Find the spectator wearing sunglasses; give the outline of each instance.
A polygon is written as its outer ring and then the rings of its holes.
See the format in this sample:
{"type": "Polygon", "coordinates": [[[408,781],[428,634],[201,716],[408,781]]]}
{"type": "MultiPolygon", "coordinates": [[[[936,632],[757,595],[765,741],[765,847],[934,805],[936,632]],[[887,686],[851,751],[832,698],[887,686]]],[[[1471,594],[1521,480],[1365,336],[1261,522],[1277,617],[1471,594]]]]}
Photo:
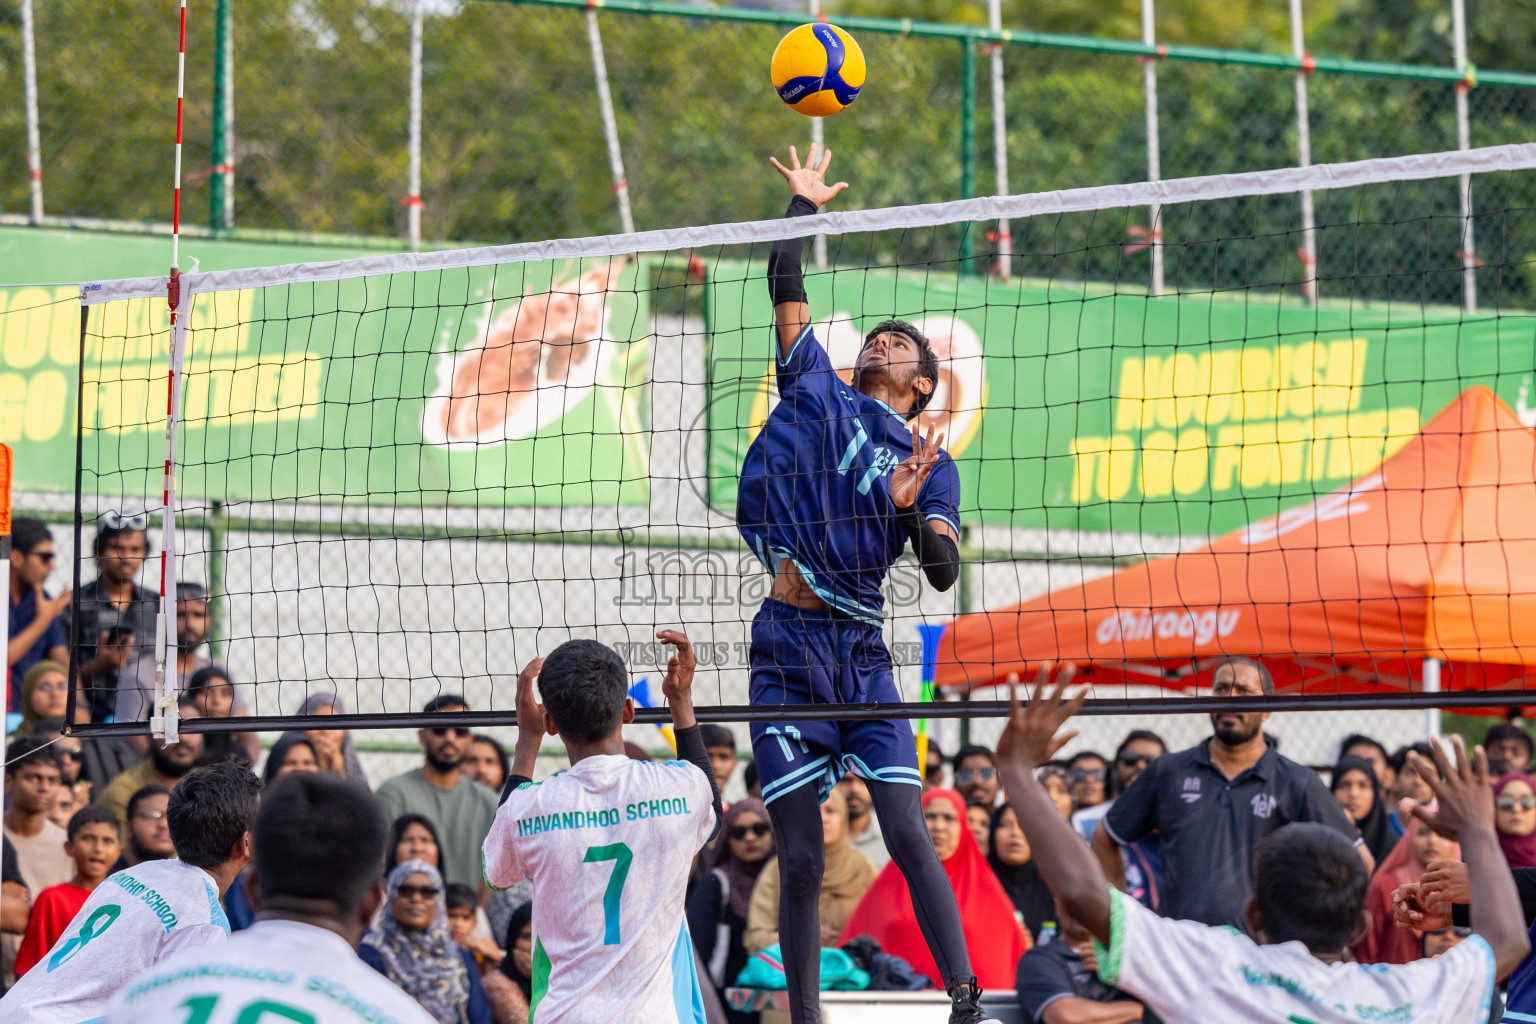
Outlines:
{"type": "Polygon", "coordinates": [[[56,554],[52,537],[46,525],[36,519],[21,517],[13,519],[11,529],[9,619],[7,662],[11,676],[7,711],[19,711],[23,679],[32,667],[45,659],[68,665],[69,641],[64,614],[70,605],[71,593],[67,588],[57,596],[49,596],[42,585],[55,568],[56,554]]]}
{"type": "Polygon", "coordinates": [[[1000,789],[993,752],[989,748],[976,744],[969,744],[958,750],[953,760],[955,789],[961,794],[968,806],[981,806],[989,809],[996,805],[1000,789]]]}
{"type": "Polygon", "coordinates": [[[1510,773],[1501,777],[1495,785],[1495,823],[1500,845],[1511,868],[1536,868],[1536,783],[1525,773],[1510,773]]]}
{"type": "MultiPolygon", "coordinates": [[[[478,886],[482,880],[481,848],[496,813],[498,794],[465,776],[460,768],[473,743],[472,731],[466,726],[448,725],[418,730],[418,739],[425,751],[424,765],[381,784],[378,794],[391,821],[409,814],[421,815],[436,824],[440,846],[439,865],[447,878],[478,886]]],[[[469,711],[467,701],[460,695],[441,695],[428,702],[423,709],[428,714],[469,711]]]]}
{"type": "Polygon", "coordinates": [[[151,551],[146,514],[127,516],[110,511],[103,516],[92,546],[99,576],[81,587],[73,638],[80,661],[81,684],[89,700],[91,721],[104,721],[114,714],[119,679],[127,668],[139,658],[153,655],[158,601],[157,594],[136,582],[151,551]]]}
{"type": "Polygon", "coordinates": [[[1112,769],[1108,776],[1108,799],[1073,812],[1071,823],[1085,838],[1091,840],[1094,830],[1113,805],[1115,799],[1154,761],[1166,752],[1165,742],[1152,731],[1138,729],[1129,732],[1116,749],[1112,769]]]}
{"type": "Polygon", "coordinates": [[[1074,754],[1066,763],[1069,784],[1073,801],[1074,813],[1103,804],[1109,798],[1108,761],[1097,752],[1084,750],[1074,754]]]}
{"type": "Polygon", "coordinates": [[[438,870],[423,861],[409,861],[399,865],[388,875],[386,903],[358,947],[359,957],[418,1002],[437,1024],[492,1024],[492,1016],[472,953],[453,942],[449,928],[444,884],[438,870]]]}

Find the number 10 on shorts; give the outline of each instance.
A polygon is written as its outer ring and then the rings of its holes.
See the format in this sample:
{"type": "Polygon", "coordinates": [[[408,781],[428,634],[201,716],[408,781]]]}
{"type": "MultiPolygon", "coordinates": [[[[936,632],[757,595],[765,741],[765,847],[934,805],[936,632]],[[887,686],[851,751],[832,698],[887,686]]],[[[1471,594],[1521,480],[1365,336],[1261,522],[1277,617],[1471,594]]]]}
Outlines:
{"type": "Polygon", "coordinates": [[[613,861],[614,865],[604,895],[605,945],[616,945],[620,943],[620,902],[627,875],[633,859],[632,850],[625,844],[621,842],[608,845],[588,847],[584,859],[585,863],[613,861]]]}

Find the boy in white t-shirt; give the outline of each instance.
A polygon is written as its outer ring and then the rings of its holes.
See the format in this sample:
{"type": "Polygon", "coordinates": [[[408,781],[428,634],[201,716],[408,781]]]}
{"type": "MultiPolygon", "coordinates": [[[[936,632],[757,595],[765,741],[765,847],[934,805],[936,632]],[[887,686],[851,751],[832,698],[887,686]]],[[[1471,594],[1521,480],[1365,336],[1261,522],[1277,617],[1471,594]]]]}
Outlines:
{"type": "Polygon", "coordinates": [[[256,812],[262,783],[248,768],[227,761],[190,772],[172,791],[167,804],[167,821],[179,859],[148,861],[108,876],[94,891],[50,950],[0,1002],[0,1024],[76,1024],[100,1019],[116,991],[138,972],[180,951],[224,942],[230,930],[220,897],[250,860],[250,827],[256,812]]]}
{"type": "Polygon", "coordinates": [[[1072,673],[1068,666],[1050,695],[1041,684],[1025,708],[1014,693],[1011,717],[997,748],[1000,774],[1041,873],[1064,909],[1096,938],[1100,978],[1140,999],[1166,1024],[1203,1024],[1214,1017],[1236,1024],[1470,1024],[1487,1020],[1493,988],[1529,950],[1517,892],[1494,833],[1494,804],[1486,757],[1479,747],[1470,763],[1459,738],[1455,738],[1456,766],[1435,746],[1434,763],[1410,754],[1410,764],[1437,796],[1436,813],[1417,806],[1413,813],[1439,833],[1459,843],[1471,875],[1473,936],[1440,958],[1401,965],[1347,963],[1347,949],[1370,924],[1364,906],[1368,875],[1348,840],[1322,824],[1289,824],[1263,840],[1255,850],[1254,893],[1244,911],[1252,938],[1234,930],[1163,918],[1109,887],[1097,863],[1033,777],[1034,768],[1049,761],[1077,732],[1058,733],[1083,699],[1062,700],[1072,673]]]}
{"type": "Polygon", "coordinates": [[[675,648],[662,686],[674,724],[679,759],[661,764],[626,757],[621,725],[634,719],[627,669],[615,651],[593,640],[569,641],[519,674],[517,697],[518,739],[502,802],[484,846],[485,878],[499,890],[530,877],[534,890],[531,1020],[541,1024],[591,1024],[616,1020],[632,1024],[703,1024],[705,1018],[692,944],[683,913],[686,884],[693,857],[711,837],[719,821],[720,795],[693,710],[690,690],[696,660],[686,637],[678,631],[662,631],[657,638],[675,648]],[[538,784],[530,781],[544,734],[559,734],[573,766],[538,784]],[[543,704],[533,697],[535,676],[543,704]]]}
{"type": "Polygon", "coordinates": [[[254,875],[248,890],[256,909],[256,922],[224,943],[182,953],[130,979],[113,1001],[105,1024],[181,1024],[186,1020],[206,1022],[258,1021],[262,1024],[436,1024],[417,1002],[362,961],[354,949],[383,900],[382,869],[389,830],[380,801],[361,783],[325,773],[291,772],[278,778],[265,794],[253,829],[254,875]]]}

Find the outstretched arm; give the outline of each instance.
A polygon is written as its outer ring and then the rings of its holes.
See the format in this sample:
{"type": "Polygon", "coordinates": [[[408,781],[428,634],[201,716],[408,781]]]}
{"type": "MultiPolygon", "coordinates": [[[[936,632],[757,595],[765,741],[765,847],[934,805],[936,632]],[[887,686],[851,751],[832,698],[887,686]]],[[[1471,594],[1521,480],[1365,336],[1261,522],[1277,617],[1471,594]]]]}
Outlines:
{"type": "MultiPolygon", "coordinates": [[[[779,358],[787,357],[803,329],[810,323],[810,311],[806,298],[800,261],[804,238],[775,241],[770,251],[767,274],[770,296],[774,305],[779,358]]],[[[822,153],[818,164],[818,147],[813,143],[806,165],[802,167],[795,147],[790,147],[790,166],[786,167],[773,156],[769,161],[786,179],[794,193],[785,217],[814,215],[822,205],[848,186],[845,181],[828,186],[823,179],[831,159],[830,149],[822,153]]]]}
{"type": "Polygon", "coordinates": [[[1020,705],[1016,690],[1017,676],[1009,676],[1011,708],[1009,720],[999,741],[996,754],[1001,782],[1030,846],[1042,876],[1064,911],[1106,946],[1110,941],[1111,910],[1109,884],[1096,859],[1084,849],[1081,838],[1061,815],[1033,774],[1038,766],[1049,762],[1077,731],[1058,732],[1081,704],[1082,693],[1065,702],[1065,692],[1075,672],[1075,667],[1066,664],[1059,673],[1057,685],[1047,694],[1047,671],[1042,671],[1040,681],[1026,707],[1020,705]]]}
{"type": "Polygon", "coordinates": [[[661,630],[655,636],[676,651],[670,658],[662,686],[672,719],[678,757],[693,764],[701,770],[710,786],[715,825],[711,838],[719,832],[723,819],[723,805],[718,782],[715,777],[695,714],[691,691],[692,680],[696,666],[696,657],[687,636],[678,630],[661,630]]]}

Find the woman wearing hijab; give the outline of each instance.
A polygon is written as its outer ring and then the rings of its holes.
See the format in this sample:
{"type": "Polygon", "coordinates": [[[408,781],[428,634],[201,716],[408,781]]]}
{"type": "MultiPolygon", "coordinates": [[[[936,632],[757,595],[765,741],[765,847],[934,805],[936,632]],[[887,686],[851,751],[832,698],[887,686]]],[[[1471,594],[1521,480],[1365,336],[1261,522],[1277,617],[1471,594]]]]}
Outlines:
{"type": "Polygon", "coordinates": [[[1524,773],[1509,773],[1500,778],[1494,786],[1495,802],[1495,823],[1500,845],[1511,868],[1525,868],[1536,867],[1536,781],[1524,773]]]}
{"type": "Polygon", "coordinates": [[[400,864],[389,874],[387,901],[358,949],[359,957],[411,996],[438,1024],[494,1024],[472,954],[453,941],[448,926],[444,885],[436,868],[424,861],[414,860],[400,864]]]}
{"type": "Polygon", "coordinates": [[[40,721],[49,718],[63,718],[67,708],[68,696],[68,673],[65,666],[52,660],[42,660],[33,665],[23,677],[20,701],[21,719],[15,731],[8,736],[7,740],[34,733],[40,721]]]}
{"type": "Polygon", "coordinates": [[[1396,925],[1391,895],[1399,886],[1419,882],[1428,864],[1435,861],[1460,859],[1459,846],[1435,834],[1427,825],[1415,819],[1409,822],[1408,830],[1378,866],[1367,891],[1365,905],[1370,915],[1370,926],[1363,938],[1351,948],[1360,963],[1406,964],[1422,958],[1422,932],[1396,925]]]}
{"type": "MultiPolygon", "coordinates": [[[[315,750],[321,771],[343,775],[367,785],[368,781],[354,748],[353,739],[349,731],[341,730],[317,730],[309,730],[307,735],[315,750]]],[[[299,708],[298,715],[319,716],[346,714],[345,709],[338,696],[331,694],[315,694],[306,699],[299,708]]]]}
{"type": "Polygon", "coordinates": [[[1377,865],[1381,865],[1390,854],[1398,840],[1398,834],[1391,828],[1391,816],[1385,802],[1381,786],[1371,763],[1363,758],[1347,755],[1339,759],[1332,771],[1330,787],[1336,800],[1354,824],[1377,865]]]}
{"type": "MultiPolygon", "coordinates": [[[[978,982],[986,989],[1012,989],[1017,965],[1031,943],[1014,915],[1011,900],[986,860],[966,824],[964,799],[954,790],[935,788],[923,794],[924,815],[939,858],[956,896],[966,942],[978,982]]],[[[894,863],[887,866],[869,889],[843,931],[839,945],[868,934],[879,943],[883,951],[906,960],[915,971],[938,984],[939,971],[920,928],[906,881],[894,863]]]]}
{"type": "Polygon", "coordinates": [[[276,741],[269,752],[263,771],[264,784],[270,785],[278,776],[294,771],[318,772],[316,753],[305,732],[284,732],[276,741]]]}
{"type": "MultiPolygon", "coordinates": [[[[732,804],[723,816],[721,835],[708,869],[687,899],[688,928],[707,974],[719,993],[731,985],[748,959],[744,941],[754,886],[775,848],[767,810],[760,800],[749,798],[732,804]]],[[[724,1012],[730,1024],[750,1024],[760,1017],[755,1013],[739,1013],[727,1007],[724,1012]]]]}
{"type": "MultiPolygon", "coordinates": [[[[825,862],[819,908],[823,946],[837,946],[839,934],[875,877],[877,869],[853,847],[848,829],[847,805],[843,795],[834,788],[821,806],[824,835],[825,862]]],[[[778,917],[780,898],[780,875],[776,858],[765,865],[753,888],[743,942],[747,953],[754,954],[778,942],[778,917]]]]}
{"type": "Polygon", "coordinates": [[[1043,925],[1056,919],[1053,895],[1041,876],[1032,858],[1032,851],[1020,825],[1015,810],[1005,802],[993,810],[991,817],[991,848],[986,859],[1028,932],[1032,944],[1037,942],[1043,925]]]}
{"type": "Polygon", "coordinates": [[[509,920],[504,946],[506,953],[501,965],[501,970],[519,989],[528,1003],[532,1005],[532,972],[533,938],[531,931],[532,905],[531,899],[514,909],[509,920]]]}

